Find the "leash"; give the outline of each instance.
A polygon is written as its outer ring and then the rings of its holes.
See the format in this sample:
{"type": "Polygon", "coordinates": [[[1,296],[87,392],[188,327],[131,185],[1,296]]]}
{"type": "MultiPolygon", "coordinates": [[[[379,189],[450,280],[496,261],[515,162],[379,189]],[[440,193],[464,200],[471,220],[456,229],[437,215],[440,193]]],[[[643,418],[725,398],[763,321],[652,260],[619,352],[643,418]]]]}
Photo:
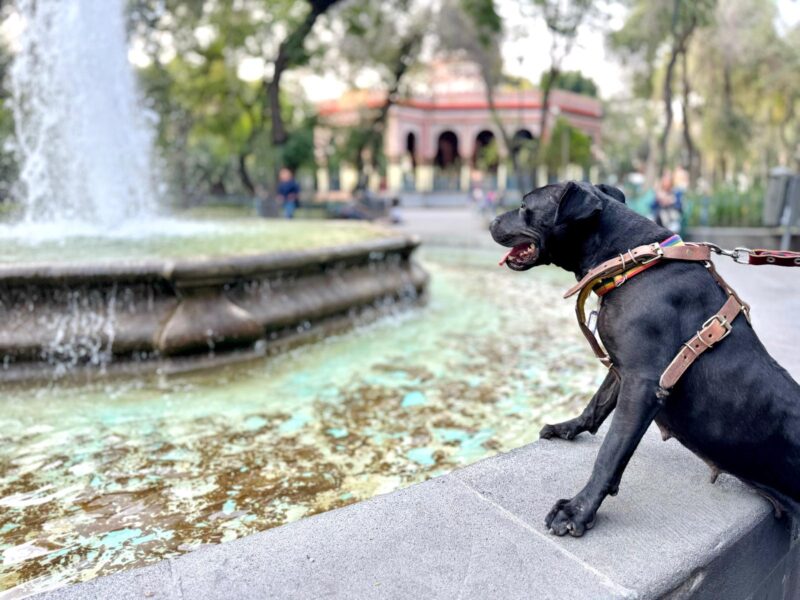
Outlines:
{"type": "Polygon", "coordinates": [[[696,359],[731,333],[733,323],[740,313],[750,322],[750,308],[717,272],[711,259],[711,253],[729,257],[740,264],[800,267],[800,253],[794,252],[759,249],[755,250],[739,247],[729,251],[711,243],[685,243],[677,236],[672,236],[663,242],[639,246],[606,261],[591,270],[564,294],[565,299],[577,293],[576,306],[576,315],[579,327],[595,355],[603,364],[618,376],[617,370],[586,319],[585,306],[587,299],[593,291],[601,297],[644,270],[663,260],[677,260],[703,263],[717,283],[728,295],[727,300],[718,311],[705,321],[694,336],[682,344],[681,348],[661,375],[659,381],[659,395],[665,398],[696,359]]]}

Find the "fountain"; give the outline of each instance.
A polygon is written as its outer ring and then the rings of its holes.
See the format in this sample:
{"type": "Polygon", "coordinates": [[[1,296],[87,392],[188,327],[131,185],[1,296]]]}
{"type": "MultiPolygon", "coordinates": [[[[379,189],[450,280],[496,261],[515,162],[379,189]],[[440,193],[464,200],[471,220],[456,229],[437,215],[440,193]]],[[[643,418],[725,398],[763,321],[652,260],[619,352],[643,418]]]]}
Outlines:
{"type": "Polygon", "coordinates": [[[158,206],[158,185],[154,176],[152,120],[143,109],[137,93],[133,72],[128,64],[123,2],[68,2],[32,0],[19,0],[16,5],[24,26],[11,74],[13,109],[20,162],[20,197],[25,207],[23,221],[32,227],[41,227],[44,223],[57,225],[61,234],[84,230],[89,223],[98,231],[140,223],[154,215],[158,206]]]}
{"type": "MultiPolygon", "coordinates": [[[[17,223],[0,226],[0,375],[5,383],[0,414],[0,598],[20,598],[227,541],[418,482],[531,440],[546,411],[564,417],[596,387],[602,374],[590,356],[564,362],[563,353],[582,342],[568,306],[511,302],[530,293],[530,282],[493,267],[495,254],[475,249],[429,251],[425,264],[436,276],[427,310],[395,311],[426,296],[429,275],[413,259],[418,241],[357,223],[291,222],[257,219],[220,222],[182,220],[160,215],[147,118],[140,111],[125,54],[121,0],[20,0],[26,25],[13,75],[22,175],[19,198],[25,210],[17,223]],[[244,361],[323,336],[327,339],[260,360],[244,361]],[[72,89],[73,99],[57,95],[72,89]]],[[[566,284],[564,274],[543,273],[536,279],[550,297],[566,284]]]]}
{"type": "Polygon", "coordinates": [[[369,226],[267,222],[263,220],[197,221],[164,216],[153,148],[152,117],[142,108],[127,55],[123,0],[19,0],[17,7],[22,25],[11,77],[20,176],[17,199],[24,210],[16,222],[0,226],[0,345],[5,380],[79,373],[96,374],[111,370],[191,368],[232,358],[254,356],[377,313],[399,300],[417,301],[428,277],[410,258],[418,242],[369,226]]]}

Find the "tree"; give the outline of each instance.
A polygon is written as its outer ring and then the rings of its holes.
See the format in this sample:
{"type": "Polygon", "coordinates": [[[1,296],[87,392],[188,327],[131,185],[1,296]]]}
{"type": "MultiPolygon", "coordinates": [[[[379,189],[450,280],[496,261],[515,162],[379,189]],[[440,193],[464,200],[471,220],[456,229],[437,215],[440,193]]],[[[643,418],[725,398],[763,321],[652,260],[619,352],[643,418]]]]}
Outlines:
{"type": "MultiPolygon", "coordinates": [[[[649,97],[657,87],[654,82],[658,73],[662,73],[660,84],[664,115],[664,124],[658,139],[657,162],[653,165],[659,173],[666,167],[668,160],[668,142],[674,119],[673,106],[675,72],[680,59],[688,54],[691,38],[696,31],[709,23],[713,16],[715,0],[658,0],[654,2],[647,0],[634,0],[624,26],[610,36],[611,46],[624,58],[635,63],[638,68],[637,90],[642,97],[649,97]],[[666,54],[666,65],[658,64],[666,54]]],[[[682,75],[683,134],[687,150],[689,171],[694,175],[696,171],[695,149],[690,126],[689,99],[691,95],[690,77],[684,61],[682,75]]],[[[651,180],[655,175],[651,168],[649,175],[651,180]]]]}
{"type": "Polygon", "coordinates": [[[342,71],[349,72],[350,78],[354,80],[358,74],[366,70],[378,75],[385,97],[383,103],[374,110],[365,112],[360,122],[347,132],[343,151],[348,161],[355,165],[358,175],[357,188],[366,188],[367,179],[366,167],[377,168],[382,156],[385,128],[390,108],[402,95],[402,87],[405,79],[416,63],[423,41],[430,30],[431,14],[428,8],[414,9],[414,0],[395,0],[364,5],[356,3],[339,12],[337,19],[346,33],[327,62],[343,66],[342,71]]]}
{"type": "Polygon", "coordinates": [[[547,123],[551,92],[561,73],[563,62],[571,52],[581,26],[596,15],[595,1],[591,0],[530,0],[537,14],[543,18],[551,37],[549,53],[550,57],[550,65],[549,69],[542,78],[542,105],[541,110],[539,142],[541,151],[543,141],[547,139],[547,123]]]}
{"type": "Polygon", "coordinates": [[[598,89],[596,84],[592,79],[585,76],[579,71],[564,71],[559,73],[554,83],[549,81],[551,76],[550,72],[546,72],[542,73],[539,84],[541,89],[548,87],[564,90],[596,98],[598,95],[598,89]]]}
{"type": "MultiPolygon", "coordinates": [[[[261,194],[270,187],[283,160],[283,151],[291,153],[291,162],[308,165],[312,156],[308,142],[309,134],[300,127],[290,132],[288,126],[306,122],[301,98],[295,92],[291,102],[281,94],[277,109],[271,110],[266,85],[242,79],[241,67],[249,61],[261,64],[266,74],[272,56],[280,55],[280,34],[308,17],[297,4],[288,0],[243,0],[233,3],[216,0],[133,0],[129,10],[132,34],[151,61],[143,71],[144,87],[153,108],[160,115],[159,140],[175,177],[176,185],[184,194],[185,203],[194,192],[241,190],[250,195],[261,194]],[[279,120],[286,136],[278,149],[271,142],[273,117],[279,120]]],[[[299,59],[289,50],[283,49],[283,71],[299,59]]],[[[285,86],[277,81],[274,88],[281,91],[285,86]]]]}
{"type": "Polygon", "coordinates": [[[272,74],[264,79],[264,85],[266,100],[264,105],[271,119],[272,129],[272,142],[277,148],[282,146],[288,141],[288,135],[281,109],[280,93],[282,77],[287,70],[304,64],[308,61],[309,55],[305,43],[319,17],[327,11],[340,0],[304,0],[309,8],[303,18],[293,25],[288,34],[279,45],[277,54],[272,64],[272,74]]]}
{"type": "Polygon", "coordinates": [[[549,179],[554,180],[558,172],[571,164],[580,165],[584,170],[588,169],[591,163],[591,138],[559,116],[554,125],[550,137],[543,150],[543,161],[550,175],[549,179]]]}
{"type": "MultiPolygon", "coordinates": [[[[12,187],[18,176],[18,167],[14,152],[15,142],[13,113],[10,106],[11,96],[7,80],[12,58],[12,54],[6,46],[5,42],[0,41],[0,204],[4,203],[11,198],[12,187]]],[[[7,7],[2,7],[0,15],[4,16],[7,12],[7,7]]]]}
{"type": "Polygon", "coordinates": [[[471,61],[478,65],[483,83],[487,103],[493,123],[499,134],[506,152],[510,159],[512,172],[515,177],[519,176],[521,170],[519,162],[519,150],[501,119],[496,107],[495,91],[503,79],[501,47],[503,36],[503,25],[493,0],[452,0],[443,5],[439,15],[437,30],[441,49],[451,52],[464,52],[471,61]]]}
{"type": "Polygon", "coordinates": [[[790,124],[797,99],[797,67],[800,62],[800,48],[790,43],[790,37],[781,37],[775,29],[776,12],[773,3],[762,0],[720,0],[714,13],[714,22],[699,40],[694,58],[697,67],[697,79],[703,96],[702,111],[703,134],[700,140],[713,160],[714,179],[728,179],[736,168],[752,162],[766,163],[757,153],[766,152],[779,159],[773,149],[779,147],[786,131],[779,123],[790,124]]]}

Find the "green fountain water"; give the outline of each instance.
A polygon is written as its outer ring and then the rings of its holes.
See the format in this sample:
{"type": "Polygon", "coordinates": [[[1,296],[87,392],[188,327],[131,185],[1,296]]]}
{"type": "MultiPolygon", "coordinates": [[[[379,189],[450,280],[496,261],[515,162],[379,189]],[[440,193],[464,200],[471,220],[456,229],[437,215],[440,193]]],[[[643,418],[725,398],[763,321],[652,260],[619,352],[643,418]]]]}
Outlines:
{"type": "Polygon", "coordinates": [[[167,379],[123,380],[93,386],[21,387],[7,391],[0,423],[0,591],[0,597],[14,597],[162,559],[205,544],[222,542],[402,487],[534,440],[542,422],[576,413],[603,376],[573,324],[570,303],[553,301],[568,282],[566,274],[546,269],[524,276],[493,268],[494,252],[428,250],[423,263],[433,276],[429,304],[283,355],[237,366],[167,379]]]}
{"type": "Polygon", "coordinates": [[[189,221],[169,222],[175,227],[143,231],[136,239],[121,235],[102,236],[90,232],[84,235],[38,237],[35,230],[26,231],[24,238],[6,233],[15,229],[0,225],[0,263],[45,262],[52,264],[89,261],[128,262],[150,259],[170,259],[250,255],[279,251],[288,251],[337,246],[390,236],[396,233],[388,229],[359,222],[332,222],[324,220],[280,221],[257,219],[227,219],[195,218],[189,221]]]}

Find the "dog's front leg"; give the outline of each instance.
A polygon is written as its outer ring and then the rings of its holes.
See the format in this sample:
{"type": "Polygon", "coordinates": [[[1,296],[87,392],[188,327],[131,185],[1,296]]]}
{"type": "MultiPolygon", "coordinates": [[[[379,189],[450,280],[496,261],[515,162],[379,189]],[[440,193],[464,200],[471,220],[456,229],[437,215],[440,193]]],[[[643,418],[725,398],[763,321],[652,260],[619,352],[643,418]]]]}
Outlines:
{"type": "Polygon", "coordinates": [[[622,375],[615,413],[611,425],[598,454],[589,482],[575,497],[558,501],[545,519],[546,525],[554,534],[561,536],[567,533],[577,537],[593,526],[597,509],[608,494],[615,495],[623,472],[636,447],[650,424],[662,406],[663,400],[656,397],[657,381],[626,375],[622,375]]]}
{"type": "Polygon", "coordinates": [[[578,417],[556,424],[546,424],[539,433],[540,438],[549,439],[555,437],[566,440],[572,440],[579,434],[586,431],[596,433],[600,426],[616,406],[620,385],[619,377],[610,369],[603,382],[592,398],[590,402],[578,417]]]}

